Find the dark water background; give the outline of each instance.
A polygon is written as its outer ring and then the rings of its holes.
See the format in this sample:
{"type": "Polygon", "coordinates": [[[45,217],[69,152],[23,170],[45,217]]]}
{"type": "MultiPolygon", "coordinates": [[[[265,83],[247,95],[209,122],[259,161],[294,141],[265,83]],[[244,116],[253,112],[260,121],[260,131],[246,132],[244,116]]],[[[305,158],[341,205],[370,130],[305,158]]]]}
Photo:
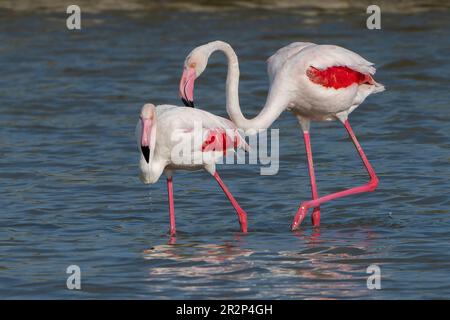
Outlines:
{"type": "MultiPolygon", "coordinates": [[[[388,13],[382,14],[382,30],[372,31],[365,29],[365,10],[262,10],[241,8],[215,11],[155,10],[87,13],[82,15],[82,31],[72,32],[65,28],[65,12],[18,12],[0,9],[0,298],[183,298],[366,298],[371,299],[450,298],[449,136],[450,132],[449,90],[450,18],[446,8],[422,12],[388,13]],[[301,200],[310,199],[309,179],[302,137],[295,118],[286,111],[272,127],[280,129],[280,174],[273,176],[259,176],[259,166],[221,166],[218,170],[249,216],[249,234],[240,235],[234,211],[212,178],[204,172],[177,173],[174,179],[178,234],[175,245],[169,245],[167,198],[164,179],[149,187],[138,181],[134,128],[140,108],[145,102],[178,104],[177,87],[184,57],[193,47],[216,38],[230,42],[236,50],[241,63],[241,103],[246,116],[254,116],[264,103],[268,84],[264,60],[282,46],[294,41],[339,44],[355,51],[377,64],[376,79],[387,87],[387,91],[371,97],[349,118],[381,181],[376,192],[333,201],[322,206],[322,226],[313,230],[308,217],[297,233],[288,228],[301,200]],[[66,288],[66,267],[73,264],[82,267],[82,291],[71,291],[66,288]],[[382,267],[382,290],[368,290],[366,268],[373,263],[382,267]]],[[[311,133],[320,194],[324,194],[365,182],[366,173],[341,124],[334,122],[312,124],[311,133]]],[[[196,83],[197,106],[226,117],[224,96],[225,58],[215,54],[203,76],[196,83]]]]}

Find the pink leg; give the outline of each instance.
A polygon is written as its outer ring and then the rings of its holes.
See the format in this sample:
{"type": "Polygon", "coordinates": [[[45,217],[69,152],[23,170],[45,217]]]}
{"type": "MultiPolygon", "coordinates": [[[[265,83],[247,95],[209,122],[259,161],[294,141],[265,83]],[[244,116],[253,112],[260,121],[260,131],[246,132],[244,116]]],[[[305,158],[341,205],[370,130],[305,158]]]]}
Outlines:
{"type": "MultiPolygon", "coordinates": [[[[316,183],[314,168],[312,154],[310,138],[310,135],[308,131],[304,131],[303,133],[304,135],[304,139],[307,156],[311,187],[312,195],[313,200],[319,199],[318,198],[318,193],[316,183]]],[[[312,214],[312,222],[313,226],[319,226],[320,224],[320,207],[315,207],[312,214]]]]}
{"type": "Polygon", "coordinates": [[[225,194],[235,209],[237,213],[242,232],[246,233],[247,231],[247,216],[244,210],[240,207],[238,203],[225,185],[216,171],[214,174],[214,177],[225,194]]]}
{"type": "Polygon", "coordinates": [[[168,178],[167,179],[167,183],[168,197],[169,207],[170,227],[170,236],[174,236],[176,232],[175,219],[174,205],[173,188],[173,182],[172,177],[168,178]]]}
{"type": "Polygon", "coordinates": [[[370,177],[370,181],[365,185],[352,188],[342,191],[330,194],[326,196],[311,200],[310,201],[302,202],[296,215],[291,226],[292,231],[293,230],[297,229],[305,217],[309,208],[313,207],[317,207],[321,204],[328,201],[339,198],[355,194],[366,192],[371,192],[375,190],[378,184],[378,179],[372,167],[364,153],[347,119],[344,124],[344,125],[362,160],[367,170],[370,177]]]}

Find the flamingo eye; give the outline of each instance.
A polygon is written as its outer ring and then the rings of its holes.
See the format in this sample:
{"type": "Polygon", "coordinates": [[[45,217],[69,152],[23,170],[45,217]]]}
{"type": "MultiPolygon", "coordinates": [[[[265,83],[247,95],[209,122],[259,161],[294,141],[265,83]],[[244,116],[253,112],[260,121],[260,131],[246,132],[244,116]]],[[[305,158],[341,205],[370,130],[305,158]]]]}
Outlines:
{"type": "Polygon", "coordinates": [[[196,67],[196,63],[194,62],[193,62],[189,64],[190,69],[191,68],[195,68],[196,67]]]}

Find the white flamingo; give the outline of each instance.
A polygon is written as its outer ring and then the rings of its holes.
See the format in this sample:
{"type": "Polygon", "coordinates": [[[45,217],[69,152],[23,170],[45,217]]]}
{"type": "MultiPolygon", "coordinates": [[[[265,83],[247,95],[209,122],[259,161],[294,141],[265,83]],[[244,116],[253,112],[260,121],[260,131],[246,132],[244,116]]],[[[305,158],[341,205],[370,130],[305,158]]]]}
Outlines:
{"type": "Polygon", "coordinates": [[[215,41],[195,48],[186,58],[180,84],[180,96],[185,104],[193,106],[194,82],[205,69],[210,55],[216,51],[222,51],[228,59],[228,70],[226,86],[226,108],[231,119],[240,129],[267,129],[284,110],[289,110],[296,116],[302,128],[306,149],[312,194],[312,200],[302,202],[291,226],[292,230],[297,229],[306,215],[309,208],[313,208],[312,221],[314,226],[320,225],[320,204],[338,198],[364,192],[374,191],[378,184],[378,179],[355,136],[348,120],[349,114],[359,106],[369,94],[384,91],[384,86],[374,81],[372,77],[375,72],[374,65],[352,51],[333,45],[317,45],[312,43],[296,42],[280,49],[268,59],[268,71],[270,82],[270,87],[265,105],[259,114],[254,119],[246,119],[241,112],[238,90],[239,82],[239,71],[238,58],[229,44],[221,41],[215,41]],[[339,119],[344,125],[368,172],[370,179],[367,184],[319,197],[316,185],[309,132],[311,120],[323,121],[339,119]]]}
{"type": "Polygon", "coordinates": [[[230,121],[202,110],[168,105],[160,105],[156,107],[152,104],[145,104],[142,108],[136,128],[136,137],[140,153],[140,180],[146,184],[155,184],[163,173],[167,176],[167,186],[169,202],[170,232],[172,236],[176,234],[173,191],[173,172],[177,170],[193,170],[204,169],[214,177],[235,209],[237,213],[242,233],[247,231],[247,217],[245,212],[240,206],[223,182],[216,170],[216,161],[229,152],[233,152],[237,147],[247,150],[248,146],[236,130],[236,126],[230,121]]]}

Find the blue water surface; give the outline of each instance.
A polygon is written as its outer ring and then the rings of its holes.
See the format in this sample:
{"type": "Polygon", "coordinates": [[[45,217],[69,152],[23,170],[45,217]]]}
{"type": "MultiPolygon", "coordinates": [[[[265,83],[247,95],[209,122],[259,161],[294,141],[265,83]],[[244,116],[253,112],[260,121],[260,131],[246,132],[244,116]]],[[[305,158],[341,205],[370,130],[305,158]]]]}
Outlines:
{"type": "MultiPolygon", "coordinates": [[[[449,136],[450,132],[449,89],[450,48],[448,11],[440,10],[407,14],[383,13],[382,30],[367,30],[365,11],[263,10],[241,8],[234,10],[203,11],[163,10],[115,12],[102,11],[83,14],[82,31],[67,31],[64,14],[44,11],[26,12],[0,11],[0,297],[4,299],[105,298],[162,299],[305,299],[363,299],[450,298],[449,136]],[[195,46],[218,38],[231,43],[239,56],[241,71],[240,97],[245,116],[254,117],[264,104],[268,86],[265,60],[282,46],[295,41],[337,44],[356,51],[377,65],[376,79],[387,87],[385,92],[372,96],[352,114],[350,121],[380,180],[379,188],[373,193],[344,198],[322,205],[322,227],[314,229],[308,217],[296,233],[288,228],[301,201],[310,199],[309,177],[301,131],[295,117],[286,111],[272,126],[280,129],[280,171],[274,176],[259,176],[260,165],[221,165],[218,171],[249,216],[249,234],[240,234],[235,212],[211,176],[204,172],[177,172],[174,178],[176,216],[178,232],[175,243],[169,244],[167,195],[164,177],[156,185],[143,185],[138,178],[138,154],[133,133],[141,105],[147,102],[181,104],[176,93],[185,55],[195,46]],[[76,264],[82,269],[81,291],[66,289],[66,267],[76,264]],[[366,268],[374,263],[381,268],[381,290],[368,290],[366,268]]],[[[311,134],[319,191],[322,195],[366,182],[366,172],[343,127],[338,122],[312,123],[311,134]]],[[[225,117],[225,58],[219,54],[212,56],[207,70],[196,82],[196,106],[225,117]]]]}

